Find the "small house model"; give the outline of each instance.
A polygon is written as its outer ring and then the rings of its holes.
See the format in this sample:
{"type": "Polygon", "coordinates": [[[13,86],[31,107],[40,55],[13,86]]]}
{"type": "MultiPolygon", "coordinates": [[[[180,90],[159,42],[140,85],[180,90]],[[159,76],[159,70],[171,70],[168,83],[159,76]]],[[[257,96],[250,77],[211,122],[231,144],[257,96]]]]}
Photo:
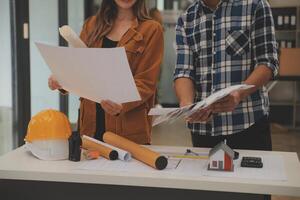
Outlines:
{"type": "Polygon", "coordinates": [[[209,159],[208,170],[227,171],[233,171],[234,169],[233,161],[234,157],[234,151],[227,145],[223,142],[222,142],[210,150],[209,155],[209,159]]]}

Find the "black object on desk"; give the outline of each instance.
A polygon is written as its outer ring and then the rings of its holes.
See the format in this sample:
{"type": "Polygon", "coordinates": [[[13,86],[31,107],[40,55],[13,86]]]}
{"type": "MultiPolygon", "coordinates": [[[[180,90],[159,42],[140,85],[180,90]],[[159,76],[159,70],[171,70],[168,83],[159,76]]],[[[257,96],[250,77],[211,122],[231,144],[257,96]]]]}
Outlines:
{"type": "Polygon", "coordinates": [[[262,159],[259,157],[243,157],[241,163],[241,167],[259,168],[262,168],[263,166],[262,159]]]}
{"type": "Polygon", "coordinates": [[[232,159],[237,160],[239,157],[239,152],[235,151],[234,152],[234,158],[232,159]]]}
{"type": "Polygon", "coordinates": [[[186,149],[186,151],[184,155],[190,155],[199,156],[199,154],[195,152],[190,149],[186,149]]]}
{"type": "Polygon", "coordinates": [[[72,132],[72,134],[69,138],[68,140],[69,142],[69,160],[72,161],[76,162],[80,161],[81,157],[81,152],[82,140],[78,131],[74,131],[76,132],[72,132]]]}

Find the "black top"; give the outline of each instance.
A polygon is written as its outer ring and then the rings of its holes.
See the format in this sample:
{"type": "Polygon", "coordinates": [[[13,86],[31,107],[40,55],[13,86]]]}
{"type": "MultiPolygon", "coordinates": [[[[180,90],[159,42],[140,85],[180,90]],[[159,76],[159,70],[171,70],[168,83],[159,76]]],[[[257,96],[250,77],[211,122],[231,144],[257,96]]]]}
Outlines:
{"type": "MultiPolygon", "coordinates": [[[[103,135],[105,131],[105,113],[103,109],[99,103],[96,103],[96,132],[94,138],[102,141],[103,139],[103,135]]],[[[118,42],[119,41],[115,41],[111,40],[105,36],[103,39],[102,48],[114,48],[117,46],[118,42]]]]}
{"type": "Polygon", "coordinates": [[[110,39],[105,36],[104,35],[102,46],[102,48],[113,48],[117,47],[118,41],[114,41],[110,39]]]}

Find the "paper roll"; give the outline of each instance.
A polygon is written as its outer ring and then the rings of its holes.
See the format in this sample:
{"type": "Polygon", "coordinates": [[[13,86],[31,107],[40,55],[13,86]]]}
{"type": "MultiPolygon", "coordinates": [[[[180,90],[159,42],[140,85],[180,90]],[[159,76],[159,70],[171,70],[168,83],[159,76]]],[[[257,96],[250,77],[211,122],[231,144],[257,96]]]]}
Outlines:
{"type": "Polygon", "coordinates": [[[128,152],[113,146],[109,144],[107,144],[98,140],[95,139],[87,136],[82,136],[98,144],[105,146],[114,150],[118,152],[118,157],[120,160],[127,161],[131,160],[131,154],[128,152]]]}
{"type": "Polygon", "coordinates": [[[103,136],[103,138],[104,142],[119,148],[127,151],[131,153],[134,158],[150,166],[159,170],[165,169],[168,163],[168,161],[166,157],[162,156],[159,154],[135,143],[127,139],[117,135],[111,132],[105,132],[103,136]]]}
{"type": "Polygon", "coordinates": [[[65,25],[60,28],[59,27],[59,32],[62,37],[68,42],[69,46],[76,48],[87,48],[86,44],[80,39],[76,33],[72,30],[70,26],[65,25]]]}
{"type": "Polygon", "coordinates": [[[112,160],[116,160],[118,157],[118,152],[114,150],[111,148],[105,146],[101,144],[97,143],[91,138],[87,136],[84,135],[82,138],[82,148],[89,150],[95,150],[99,151],[100,155],[106,158],[107,159],[112,160]]]}

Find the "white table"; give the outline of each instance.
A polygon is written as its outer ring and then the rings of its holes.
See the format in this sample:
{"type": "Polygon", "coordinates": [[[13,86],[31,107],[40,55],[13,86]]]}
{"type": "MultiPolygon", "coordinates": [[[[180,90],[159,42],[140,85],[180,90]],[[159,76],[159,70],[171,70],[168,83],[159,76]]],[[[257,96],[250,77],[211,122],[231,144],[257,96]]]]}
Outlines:
{"type": "MultiPolygon", "coordinates": [[[[206,191],[225,192],[235,193],[258,194],[265,194],[289,196],[296,196],[300,197],[300,164],[296,153],[284,152],[251,151],[239,150],[239,152],[247,153],[247,155],[282,155],[284,159],[287,178],[287,181],[270,181],[253,179],[227,178],[221,178],[202,176],[194,177],[181,175],[165,174],[160,172],[147,174],[130,172],[127,173],[106,171],[86,171],[75,169],[81,162],[71,162],[67,160],[63,161],[42,161],[37,159],[27,152],[24,147],[21,147],[1,157],[0,158],[0,190],[9,186],[1,187],[1,183],[3,184],[8,180],[11,184],[10,186],[19,181],[25,181],[26,185],[29,181],[32,183],[36,182],[43,183],[60,183],[60,186],[69,183],[74,183],[83,185],[88,184],[116,187],[132,187],[159,189],[193,191],[206,191]]],[[[187,147],[165,147],[169,151],[173,151],[184,152],[187,147]]],[[[205,149],[197,149],[202,151],[205,149]]],[[[153,148],[158,148],[154,146],[153,148]]],[[[192,148],[196,150],[197,148],[192,148]]]]}

